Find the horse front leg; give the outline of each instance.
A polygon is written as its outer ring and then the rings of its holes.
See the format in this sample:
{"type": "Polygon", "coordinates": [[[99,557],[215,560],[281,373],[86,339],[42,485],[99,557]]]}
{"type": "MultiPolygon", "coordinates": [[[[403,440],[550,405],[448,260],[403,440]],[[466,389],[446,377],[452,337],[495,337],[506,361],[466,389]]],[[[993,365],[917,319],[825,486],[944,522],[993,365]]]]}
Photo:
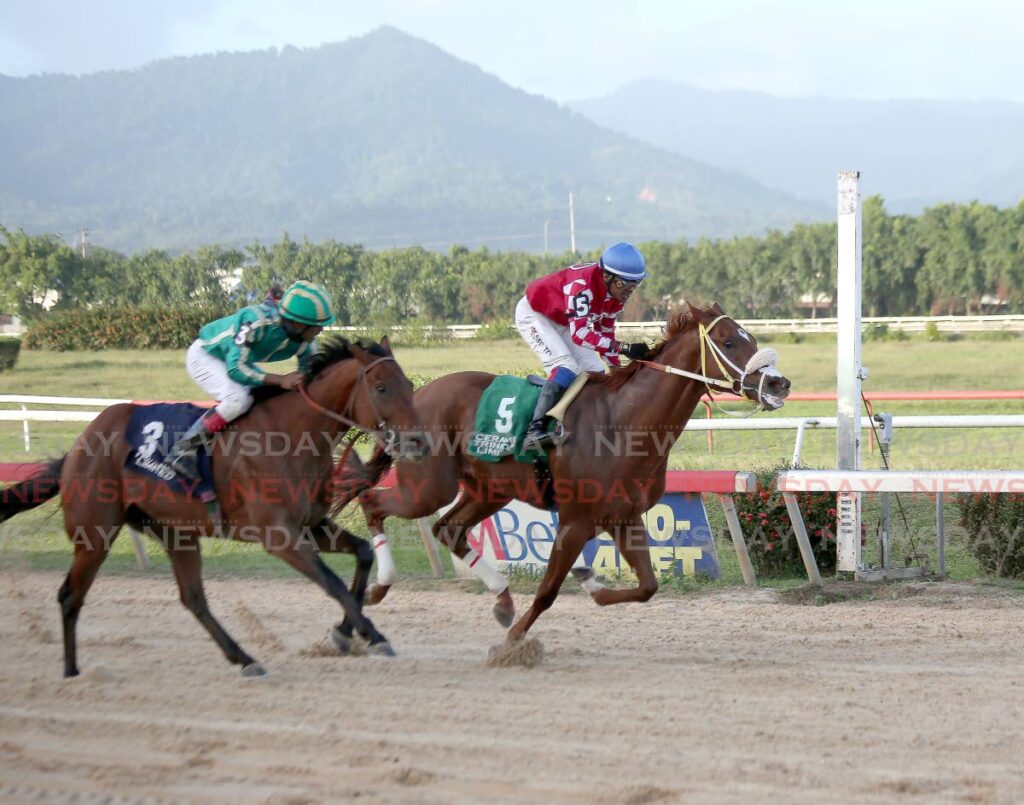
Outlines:
{"type": "Polygon", "coordinates": [[[657,592],[659,584],[653,569],[647,539],[648,534],[642,519],[636,518],[622,524],[609,528],[620,554],[627,562],[638,579],[638,585],[634,588],[615,590],[604,587],[597,579],[592,568],[581,568],[573,571],[574,575],[596,603],[601,606],[633,602],[646,602],[657,592]]]}
{"type": "Polygon", "coordinates": [[[374,626],[368,617],[363,614],[362,607],[340,578],[324,563],[312,541],[302,537],[297,528],[285,528],[285,539],[281,539],[281,527],[265,529],[264,547],[267,552],[285,562],[313,581],[340,604],[353,627],[368,643],[368,653],[377,656],[393,656],[394,652],[387,640],[374,626]]]}
{"type": "Polygon", "coordinates": [[[553,604],[558,595],[560,587],[582,550],[586,542],[595,535],[595,525],[587,520],[575,520],[570,522],[562,521],[546,570],[530,607],[509,630],[506,639],[510,642],[522,640],[539,616],[553,604]]]}
{"type": "MultiPolygon", "coordinates": [[[[365,597],[370,570],[373,564],[374,554],[368,541],[359,537],[326,518],[313,529],[313,534],[318,550],[322,553],[341,553],[355,555],[356,565],[351,587],[352,595],[361,608],[365,597]]],[[[351,642],[355,626],[347,613],[345,618],[332,629],[331,636],[332,640],[342,654],[348,654],[351,650],[351,642]]]]}
{"type": "Polygon", "coordinates": [[[429,516],[454,498],[458,492],[457,464],[454,457],[434,457],[418,464],[398,464],[396,486],[366,490],[358,498],[371,535],[371,542],[378,566],[375,583],[367,590],[365,605],[375,605],[384,599],[390,587],[397,581],[398,575],[384,525],[386,518],[393,516],[405,519],[412,519],[429,516]]]}

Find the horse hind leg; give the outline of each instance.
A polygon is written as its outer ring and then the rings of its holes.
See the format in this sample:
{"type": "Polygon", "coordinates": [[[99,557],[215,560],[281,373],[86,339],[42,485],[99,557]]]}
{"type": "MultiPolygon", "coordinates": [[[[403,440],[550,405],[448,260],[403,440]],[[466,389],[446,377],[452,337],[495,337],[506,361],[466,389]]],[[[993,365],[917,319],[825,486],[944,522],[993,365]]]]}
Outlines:
{"type": "Polygon", "coordinates": [[[508,499],[486,501],[465,495],[448,512],[436,521],[433,527],[433,533],[438,542],[447,547],[452,554],[465,562],[471,570],[497,597],[492,610],[494,617],[503,628],[508,628],[512,623],[516,613],[507,578],[468,545],[467,534],[471,528],[496,512],[508,503],[508,499]]]}
{"type": "Polygon", "coordinates": [[[122,524],[112,521],[109,525],[73,526],[66,523],[66,531],[74,547],[72,565],[58,593],[58,602],[61,609],[64,652],[64,677],[73,677],[79,674],[77,659],[77,622],[87,594],[93,583],[99,570],[106,558],[122,524]]]}

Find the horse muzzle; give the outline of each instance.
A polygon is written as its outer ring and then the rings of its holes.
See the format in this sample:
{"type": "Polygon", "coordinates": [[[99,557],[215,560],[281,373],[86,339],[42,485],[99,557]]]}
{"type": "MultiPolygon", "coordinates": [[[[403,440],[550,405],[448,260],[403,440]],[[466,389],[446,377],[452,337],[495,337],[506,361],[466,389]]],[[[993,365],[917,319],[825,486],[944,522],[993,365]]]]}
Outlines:
{"type": "Polygon", "coordinates": [[[777,354],[773,349],[764,348],[757,351],[750,359],[739,382],[739,392],[745,397],[755,402],[766,410],[774,411],[781,408],[790,392],[791,382],[776,369],[777,354]]]}
{"type": "Polygon", "coordinates": [[[385,452],[396,460],[416,463],[424,459],[430,451],[430,444],[423,431],[415,430],[398,430],[388,427],[383,433],[385,452]]]}
{"type": "Polygon", "coordinates": [[[773,411],[782,408],[791,388],[791,382],[772,367],[766,367],[750,375],[746,375],[740,385],[740,389],[743,396],[755,402],[766,410],[773,411]]]}

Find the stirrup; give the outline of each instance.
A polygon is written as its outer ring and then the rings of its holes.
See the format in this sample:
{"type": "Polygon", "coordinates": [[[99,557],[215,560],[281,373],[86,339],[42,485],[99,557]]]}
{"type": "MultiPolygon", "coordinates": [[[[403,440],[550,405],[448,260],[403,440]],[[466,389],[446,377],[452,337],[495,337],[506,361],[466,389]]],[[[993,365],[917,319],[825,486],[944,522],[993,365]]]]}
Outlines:
{"type": "Polygon", "coordinates": [[[528,432],[524,438],[521,449],[523,452],[541,449],[559,444],[564,435],[564,428],[559,421],[554,431],[543,431],[535,436],[528,432]]]}
{"type": "Polygon", "coordinates": [[[197,480],[199,476],[198,461],[198,452],[196,447],[173,456],[168,456],[166,462],[175,472],[179,476],[184,479],[189,481],[193,481],[197,480]]]}

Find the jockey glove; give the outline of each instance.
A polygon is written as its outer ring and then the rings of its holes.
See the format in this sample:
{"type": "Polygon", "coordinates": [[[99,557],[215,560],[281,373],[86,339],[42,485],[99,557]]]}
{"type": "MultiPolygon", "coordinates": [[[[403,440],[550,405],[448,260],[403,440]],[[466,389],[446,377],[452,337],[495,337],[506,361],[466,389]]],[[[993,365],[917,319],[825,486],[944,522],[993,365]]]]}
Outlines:
{"type": "Polygon", "coordinates": [[[622,355],[632,360],[646,358],[650,352],[650,349],[646,343],[642,342],[630,343],[620,342],[618,351],[622,355]]]}

